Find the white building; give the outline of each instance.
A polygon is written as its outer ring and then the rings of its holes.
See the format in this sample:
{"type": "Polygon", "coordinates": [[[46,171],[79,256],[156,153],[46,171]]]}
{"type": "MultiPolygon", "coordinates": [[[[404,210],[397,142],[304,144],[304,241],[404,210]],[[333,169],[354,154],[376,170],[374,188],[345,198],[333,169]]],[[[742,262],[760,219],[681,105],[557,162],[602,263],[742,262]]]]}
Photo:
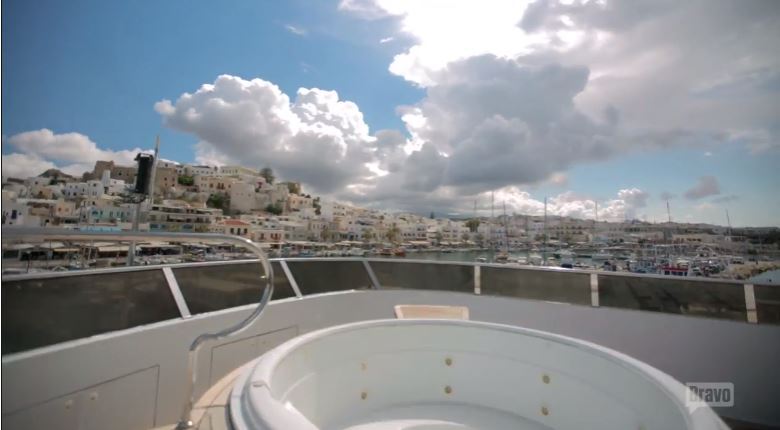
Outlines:
{"type": "Polygon", "coordinates": [[[265,209],[267,205],[271,203],[271,201],[268,193],[261,192],[257,192],[257,188],[254,184],[243,182],[237,182],[231,185],[229,192],[230,200],[230,209],[237,212],[246,213],[253,211],[257,211],[265,209]]]}
{"type": "Polygon", "coordinates": [[[306,208],[313,208],[313,198],[305,196],[296,194],[289,194],[287,198],[287,206],[290,211],[298,212],[306,208]]]}
{"type": "Polygon", "coordinates": [[[105,194],[105,189],[101,180],[91,180],[86,182],[74,182],[65,184],[63,191],[63,195],[67,198],[85,197],[96,198],[100,197],[105,194]]]}
{"type": "Polygon", "coordinates": [[[130,204],[122,204],[117,198],[104,194],[98,197],[88,198],[83,201],[81,206],[78,210],[79,217],[81,222],[89,224],[113,224],[125,222],[132,222],[134,214],[134,205],[130,204]]]}
{"type": "Polygon", "coordinates": [[[253,176],[257,176],[260,174],[256,170],[252,169],[246,167],[233,165],[234,166],[223,166],[219,168],[219,173],[226,176],[233,176],[244,175],[253,176]]]}
{"type": "Polygon", "coordinates": [[[127,187],[126,183],[122,180],[116,179],[111,179],[109,170],[105,170],[101,179],[101,182],[104,189],[104,193],[113,196],[121,195],[127,191],[127,187]]]}
{"type": "Polygon", "coordinates": [[[189,176],[214,176],[219,174],[219,168],[215,166],[195,165],[186,164],[177,168],[179,175],[183,174],[189,176]]]}

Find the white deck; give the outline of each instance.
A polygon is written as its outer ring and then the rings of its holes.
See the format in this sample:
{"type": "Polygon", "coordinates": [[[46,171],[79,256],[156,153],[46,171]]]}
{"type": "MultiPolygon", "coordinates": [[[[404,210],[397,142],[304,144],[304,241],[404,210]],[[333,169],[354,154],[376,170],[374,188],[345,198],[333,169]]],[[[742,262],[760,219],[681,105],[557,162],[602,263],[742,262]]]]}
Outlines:
{"type": "MultiPolygon", "coordinates": [[[[655,313],[443,292],[407,290],[347,291],[273,301],[264,317],[240,338],[208,344],[199,355],[197,397],[241,365],[289,339],[320,328],[364,320],[394,317],[394,305],[405,304],[468,306],[472,320],[517,325],[566,335],[604,345],[642,360],[682,381],[731,381],[738,387],[751,387],[737,392],[735,406],[718,411],[732,418],[759,423],[768,427],[780,426],[780,411],[777,407],[780,390],[776,359],[780,354],[780,327],[776,326],[655,313]]],[[[178,420],[185,393],[187,347],[198,334],[223,328],[248,314],[254,306],[244,306],[182,320],[168,321],[3,357],[2,402],[3,425],[10,429],[68,429],[89,428],[146,429],[173,425],[178,420]]]]}

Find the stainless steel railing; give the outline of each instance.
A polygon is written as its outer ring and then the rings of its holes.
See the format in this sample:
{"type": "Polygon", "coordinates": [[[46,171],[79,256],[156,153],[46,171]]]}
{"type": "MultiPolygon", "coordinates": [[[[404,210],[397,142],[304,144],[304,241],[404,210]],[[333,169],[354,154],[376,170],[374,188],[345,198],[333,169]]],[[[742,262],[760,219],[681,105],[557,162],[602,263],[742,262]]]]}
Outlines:
{"type": "Polygon", "coordinates": [[[134,241],[178,241],[193,240],[206,243],[231,243],[240,245],[248,249],[257,256],[263,268],[264,274],[260,279],[266,283],[259,303],[252,313],[242,321],[215,333],[204,333],[194,339],[189,348],[188,357],[187,377],[188,385],[186,390],[187,396],[182,407],[182,414],[176,429],[185,429],[192,428],[194,424],[191,419],[191,413],[195,401],[194,392],[197,376],[196,368],[198,350],[207,341],[217,340],[232,336],[244,331],[256,320],[261,316],[273,293],[273,269],[264,251],[256,244],[245,238],[235,236],[216,234],[139,232],[86,232],[82,231],[48,228],[13,228],[2,230],[2,242],[19,241],[71,241],[98,240],[123,242],[134,241]]]}

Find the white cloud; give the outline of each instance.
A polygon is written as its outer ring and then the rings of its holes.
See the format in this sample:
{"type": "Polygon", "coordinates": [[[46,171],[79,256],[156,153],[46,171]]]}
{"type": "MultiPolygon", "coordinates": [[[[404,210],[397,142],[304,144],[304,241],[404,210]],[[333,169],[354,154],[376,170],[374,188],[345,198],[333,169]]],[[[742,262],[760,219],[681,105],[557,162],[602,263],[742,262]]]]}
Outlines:
{"type": "Polygon", "coordinates": [[[52,162],[44,160],[35,155],[15,153],[14,154],[2,155],[2,177],[5,178],[11,177],[23,179],[29,177],[36,176],[45,171],[56,167],[52,162]]]}
{"type": "Polygon", "coordinates": [[[333,192],[356,180],[374,175],[366,165],[376,160],[372,154],[376,149],[375,138],[369,134],[369,130],[357,105],[349,101],[340,100],[336,91],[300,88],[294,102],[274,84],[260,79],[247,80],[229,75],[222,75],[212,84],[205,84],[193,94],[185,93],[174,103],[165,99],[154,105],[167,126],[197,136],[200,140],[196,147],[199,160],[221,163],[234,163],[256,167],[271,166],[281,178],[301,181],[317,192],[333,192]]]}
{"type": "Polygon", "coordinates": [[[508,0],[417,1],[411,0],[342,0],[339,8],[364,18],[393,17],[398,21],[399,31],[414,40],[413,44],[397,54],[389,67],[389,71],[421,86],[434,86],[440,83],[438,76],[449,64],[484,54],[517,60],[524,65],[544,65],[583,66],[590,70],[588,83],[575,101],[589,117],[600,118],[609,106],[620,114],[619,119],[636,131],[670,131],[683,129],[711,134],[740,130],[750,148],[757,152],[778,147],[777,129],[780,56],[776,55],[776,41],[780,39],[780,10],[772,2],[690,1],[686,2],[658,1],[641,2],[536,0],[531,2],[508,0]],[[766,133],[772,133],[775,137],[767,140],[766,133]]]}
{"type": "Polygon", "coordinates": [[[613,123],[595,122],[579,112],[573,100],[587,82],[588,70],[579,67],[543,66],[527,67],[513,60],[487,55],[451,63],[436,75],[438,85],[426,89],[426,97],[415,105],[402,108],[401,114],[410,136],[405,142],[397,134],[390,145],[382,139],[379,167],[390,173],[364,182],[363,192],[369,188],[377,200],[390,199],[405,206],[410,202],[425,203],[425,198],[434,192],[440,196],[453,195],[470,195],[506,187],[550,182],[559,186],[565,183],[563,172],[574,164],[603,159],[638,149],[658,146],[687,138],[687,133],[630,135],[613,123]],[[386,165],[383,157],[390,157],[392,166],[386,165]],[[404,163],[404,154],[410,154],[404,163]]]}
{"type": "Polygon", "coordinates": [[[382,44],[388,43],[394,40],[394,37],[386,37],[379,40],[379,43],[382,44]]]}
{"type": "Polygon", "coordinates": [[[568,176],[564,173],[558,172],[551,175],[548,180],[549,183],[558,186],[566,186],[568,183],[568,176]]]}
{"type": "MultiPolygon", "coordinates": [[[[434,205],[438,213],[461,207],[461,201],[492,190],[546,183],[565,185],[565,172],[575,164],[593,162],[639,150],[694,144],[703,152],[719,142],[740,139],[757,148],[772,147],[769,119],[777,119],[776,99],[755,91],[773,81],[778,63],[773,53],[775,29],[764,26],[771,15],[757,5],[735,8],[725,4],[658,2],[636,4],[543,0],[529,4],[508,0],[481,1],[342,0],[338,8],[366,19],[397,19],[399,31],[414,41],[389,64],[389,71],[425,88],[426,96],[416,104],[397,109],[407,131],[382,130],[372,136],[357,105],[341,100],[335,91],[301,88],[293,101],[273,84],[259,79],[249,80],[225,75],[174,102],[161,101],[155,106],[167,126],[198,136],[198,159],[273,167],[285,178],[300,180],[317,191],[368,204],[420,211],[434,205]],[[739,31],[738,22],[761,22],[764,30],[739,31]],[[717,97],[724,90],[740,92],[739,104],[717,97]],[[724,48],[703,49],[697,41],[707,37],[724,48]]],[[[604,203],[605,213],[628,218],[647,205],[647,193],[627,187],[604,203]]],[[[573,213],[585,210],[585,203],[560,202],[573,213]]]]}
{"type": "MultiPolygon", "coordinates": [[[[573,101],[587,81],[588,69],[556,66],[525,67],[515,61],[487,55],[453,63],[436,75],[440,83],[426,90],[426,97],[415,105],[399,109],[410,137],[396,130],[382,130],[372,135],[357,104],[341,100],[335,91],[300,88],[293,101],[274,84],[260,79],[247,80],[225,74],[194,92],[182,94],[176,102],[162,100],[154,106],[167,126],[197,136],[197,159],[201,162],[273,167],[281,178],[302,181],[308,189],[343,199],[417,211],[435,203],[438,213],[457,206],[459,196],[473,196],[495,189],[548,182],[563,187],[566,182],[565,170],[573,164],[600,159],[656,144],[657,136],[627,136],[613,123],[596,123],[578,111],[573,101]]],[[[647,196],[628,192],[617,199],[636,208],[647,196]]],[[[678,139],[682,134],[662,137],[678,139]]]]}
{"type": "MultiPolygon", "coordinates": [[[[478,215],[501,214],[505,206],[508,214],[542,215],[545,209],[544,198],[535,197],[529,192],[514,186],[500,188],[494,192],[484,192],[472,195],[459,195],[446,188],[427,195],[419,194],[405,194],[397,202],[396,208],[423,213],[431,211],[462,216],[473,214],[474,203],[477,205],[478,215]],[[491,208],[491,197],[494,203],[491,208]]],[[[624,199],[626,192],[644,194],[642,190],[633,189],[629,190],[620,190],[614,198],[605,200],[592,199],[569,191],[547,198],[547,211],[548,215],[575,217],[585,219],[595,219],[598,205],[598,219],[616,221],[638,217],[644,203],[635,199],[624,199]]],[[[360,204],[377,205],[372,192],[354,200],[360,204]]]]}
{"type": "Polygon", "coordinates": [[[47,129],[42,129],[17,134],[5,139],[4,144],[18,152],[8,155],[3,155],[3,177],[14,176],[28,177],[37,175],[50,168],[57,168],[68,174],[79,176],[86,171],[91,171],[96,161],[101,160],[112,160],[121,165],[131,165],[138,152],[143,152],[139,148],[117,151],[101,149],[86,136],[79,133],[67,133],[57,134],[47,129]]]}
{"type": "Polygon", "coordinates": [[[304,36],[308,33],[306,29],[289,24],[286,24],[284,28],[289,32],[298,36],[304,36]]]}
{"type": "Polygon", "coordinates": [[[712,176],[704,176],[699,178],[696,184],[685,192],[684,195],[688,200],[697,200],[706,197],[720,194],[720,187],[717,179],[712,176]]]}
{"type": "Polygon", "coordinates": [[[373,0],[340,0],[338,7],[340,10],[347,11],[364,19],[373,20],[387,17],[388,13],[383,9],[375,4],[373,0]]]}

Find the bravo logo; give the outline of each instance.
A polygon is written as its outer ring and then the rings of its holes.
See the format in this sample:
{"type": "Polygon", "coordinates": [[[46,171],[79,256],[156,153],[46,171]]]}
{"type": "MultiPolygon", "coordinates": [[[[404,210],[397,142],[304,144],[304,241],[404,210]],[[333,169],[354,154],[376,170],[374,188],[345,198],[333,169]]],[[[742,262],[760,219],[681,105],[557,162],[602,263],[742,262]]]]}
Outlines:
{"type": "Polygon", "coordinates": [[[719,407],[732,407],[734,404],[734,384],[729,382],[690,382],[686,384],[687,388],[686,393],[686,406],[691,414],[701,406],[719,407]]]}

